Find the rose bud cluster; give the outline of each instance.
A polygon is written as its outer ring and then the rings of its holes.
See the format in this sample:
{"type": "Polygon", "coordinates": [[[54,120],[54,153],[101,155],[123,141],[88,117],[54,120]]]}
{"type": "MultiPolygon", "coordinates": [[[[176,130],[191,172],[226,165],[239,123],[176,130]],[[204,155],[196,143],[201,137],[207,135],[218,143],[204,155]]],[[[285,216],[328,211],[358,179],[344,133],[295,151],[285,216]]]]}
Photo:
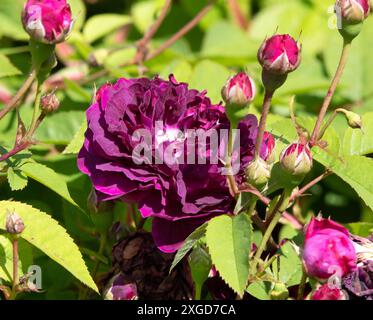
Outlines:
{"type": "Polygon", "coordinates": [[[329,283],[325,283],[317,288],[311,297],[311,300],[346,300],[346,297],[342,290],[338,288],[331,288],[330,284],[329,283]]]}
{"type": "Polygon", "coordinates": [[[48,44],[55,44],[64,41],[65,39],[72,29],[73,21],[70,7],[66,0],[28,0],[25,5],[22,14],[22,21],[26,32],[30,35],[33,40],[48,44]]]}
{"type": "MultiPolygon", "coordinates": [[[[152,217],[152,233],[156,244],[163,252],[174,252],[182,245],[187,236],[203,223],[218,215],[232,213],[234,209],[236,201],[230,194],[226,175],[223,174],[225,163],[219,159],[212,161],[214,144],[209,139],[201,144],[200,138],[193,140],[195,148],[188,148],[191,141],[187,131],[217,132],[229,131],[230,124],[223,106],[212,104],[205,92],[189,89],[187,83],[179,83],[171,75],[168,81],[158,78],[120,79],[114,84],[106,84],[98,90],[94,102],[87,111],[88,128],[85,134],[85,141],[78,157],[78,168],[90,177],[96,192],[98,201],[119,200],[136,203],[143,218],[152,217]],[[175,149],[170,160],[167,157],[167,151],[171,147],[175,149]],[[204,163],[197,162],[200,156],[205,156],[204,163]],[[160,122],[162,129],[157,129],[160,122]],[[195,159],[192,164],[190,158],[195,159]],[[200,147],[203,143],[202,153],[200,147]]],[[[240,142],[232,158],[240,159],[237,173],[235,177],[237,186],[245,182],[245,169],[254,158],[254,147],[258,129],[258,122],[256,116],[248,115],[238,123],[240,142]]],[[[227,144],[225,139],[218,139],[217,150],[223,150],[227,144]]],[[[265,147],[260,151],[264,155],[270,154],[265,147]]]]}
{"type": "Polygon", "coordinates": [[[302,176],[308,173],[312,169],[313,161],[310,148],[308,143],[297,142],[291,144],[284,149],[280,155],[280,162],[283,169],[293,175],[298,176],[302,176]]]}
{"type": "Polygon", "coordinates": [[[240,72],[228,79],[225,85],[222,90],[222,96],[227,105],[234,105],[242,107],[247,106],[254,99],[256,92],[256,87],[254,82],[252,78],[244,72],[240,72]]]}
{"type": "Polygon", "coordinates": [[[355,248],[353,243],[350,239],[348,230],[339,224],[329,219],[317,218],[313,218],[307,226],[303,254],[303,262],[308,275],[320,279],[327,279],[332,276],[335,275],[342,277],[347,274],[356,269],[357,265],[357,257],[355,248]]]}

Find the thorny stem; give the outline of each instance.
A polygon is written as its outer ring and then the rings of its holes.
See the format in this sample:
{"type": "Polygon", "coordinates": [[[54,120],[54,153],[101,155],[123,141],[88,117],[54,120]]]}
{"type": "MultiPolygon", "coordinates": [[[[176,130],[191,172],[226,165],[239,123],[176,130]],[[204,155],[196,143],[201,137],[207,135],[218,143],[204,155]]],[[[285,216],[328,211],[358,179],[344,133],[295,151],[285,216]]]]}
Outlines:
{"type": "MultiPolygon", "coordinates": [[[[143,62],[148,61],[154,58],[159,55],[178,40],[181,38],[198,24],[202,18],[206,15],[208,11],[212,8],[213,4],[216,0],[212,0],[209,4],[204,7],[194,18],[177,32],[170,38],[159,47],[145,56],[143,62]]],[[[105,76],[109,74],[109,70],[104,69],[92,74],[88,77],[87,77],[78,83],[82,85],[94,81],[99,78],[105,76]]],[[[120,67],[125,67],[127,66],[139,64],[140,61],[138,59],[142,56],[140,55],[136,54],[134,58],[130,61],[126,63],[121,65],[120,67]]]]}
{"type": "Polygon", "coordinates": [[[37,85],[35,101],[34,102],[34,106],[32,119],[30,127],[26,136],[31,137],[32,135],[35,131],[37,127],[38,122],[38,118],[40,109],[41,91],[41,85],[39,81],[38,81],[37,85]]]}
{"type": "Polygon", "coordinates": [[[234,176],[232,174],[232,169],[231,165],[232,157],[233,145],[234,141],[232,123],[230,126],[228,140],[228,146],[226,162],[227,175],[227,179],[230,192],[233,197],[235,197],[239,192],[234,176]]]}
{"type": "Polygon", "coordinates": [[[142,39],[137,43],[137,55],[135,59],[139,61],[140,64],[144,59],[147,53],[146,50],[147,50],[147,46],[153,37],[156,33],[166,17],[169,9],[171,7],[172,1],[173,0],[165,0],[165,3],[159,16],[156,21],[155,21],[144,35],[142,39]]]}
{"type": "Polygon", "coordinates": [[[296,193],[291,196],[290,201],[291,202],[303,194],[312,187],[324,179],[332,174],[332,171],[328,170],[325,171],[325,172],[314,179],[304,186],[296,193]]]}
{"type": "Polygon", "coordinates": [[[15,108],[18,102],[19,102],[29,89],[34,81],[36,77],[36,73],[35,70],[32,70],[29,75],[28,77],[23,84],[16,94],[11,100],[0,112],[0,120],[9,112],[15,108]]]}
{"type": "Polygon", "coordinates": [[[261,256],[265,249],[274,229],[279,221],[283,213],[286,209],[288,205],[291,192],[290,190],[285,189],[274,209],[274,215],[264,234],[261,242],[254,256],[250,269],[250,274],[254,276],[257,266],[259,259],[260,261],[261,256]]]}
{"type": "Polygon", "coordinates": [[[255,158],[258,158],[260,155],[260,151],[263,139],[266,126],[267,117],[269,113],[271,102],[273,96],[273,92],[266,91],[265,94],[262,108],[262,112],[259,125],[257,139],[256,138],[255,151],[255,158]]]}
{"type": "Polygon", "coordinates": [[[231,13],[235,22],[241,29],[245,31],[248,29],[249,23],[242,11],[237,1],[238,0],[228,0],[228,6],[231,13]]]}
{"type": "Polygon", "coordinates": [[[325,116],[331,102],[336,89],[341,79],[348,57],[351,46],[351,42],[345,41],[343,43],[343,47],[339,63],[336,72],[332,81],[330,87],[324,100],[317,119],[313,132],[311,136],[310,144],[315,145],[318,139],[320,129],[325,116]]]}
{"type": "Polygon", "coordinates": [[[12,291],[9,299],[12,300],[14,300],[17,294],[17,287],[19,282],[18,269],[19,254],[18,249],[18,238],[15,236],[14,235],[12,239],[13,255],[13,274],[12,287],[12,291]]]}
{"type": "MultiPolygon", "coordinates": [[[[249,185],[245,187],[247,188],[240,188],[240,192],[247,192],[252,193],[252,194],[257,196],[260,201],[267,206],[270,204],[271,200],[260,193],[261,192],[254,187],[250,185],[249,185]]],[[[299,221],[292,215],[284,210],[283,214],[283,218],[289,223],[296,229],[299,230],[303,228],[303,224],[299,221]]]]}

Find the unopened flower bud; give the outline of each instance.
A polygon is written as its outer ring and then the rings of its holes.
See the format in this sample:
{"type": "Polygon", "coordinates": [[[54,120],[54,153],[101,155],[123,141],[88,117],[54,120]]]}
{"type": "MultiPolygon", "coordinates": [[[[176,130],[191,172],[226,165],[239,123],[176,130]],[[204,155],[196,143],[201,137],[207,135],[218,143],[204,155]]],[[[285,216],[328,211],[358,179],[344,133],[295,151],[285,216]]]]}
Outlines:
{"type": "Polygon", "coordinates": [[[271,300],[286,300],[289,296],[289,292],[285,284],[281,283],[275,283],[274,287],[273,288],[270,293],[271,300]]]}
{"type": "Polygon", "coordinates": [[[55,111],[59,109],[60,104],[59,100],[55,94],[55,93],[52,92],[52,93],[44,95],[41,99],[41,109],[42,109],[44,113],[50,113],[55,111]]]}
{"type": "Polygon", "coordinates": [[[22,14],[22,22],[27,33],[36,41],[49,44],[55,44],[64,41],[66,37],[72,29],[73,21],[69,4],[67,4],[66,0],[28,0],[25,5],[22,14]]]}
{"type": "Polygon", "coordinates": [[[312,294],[311,299],[312,300],[346,300],[346,298],[342,290],[338,288],[331,288],[329,283],[326,283],[321,286],[312,294]]]}
{"type": "Polygon", "coordinates": [[[283,75],[293,71],[298,67],[301,61],[301,46],[289,35],[275,35],[270,38],[265,40],[260,48],[258,52],[258,60],[265,70],[273,74],[278,74],[283,75]]]}
{"type": "Polygon", "coordinates": [[[263,159],[269,164],[271,164],[275,162],[275,140],[272,134],[268,132],[264,132],[263,141],[260,154],[263,159]]]}
{"type": "Polygon", "coordinates": [[[338,27],[339,31],[345,40],[351,41],[360,33],[363,21],[369,16],[370,10],[370,5],[369,0],[337,0],[335,4],[335,11],[337,16],[338,22],[338,27]]]}
{"type": "Polygon", "coordinates": [[[348,123],[349,126],[354,129],[361,129],[362,127],[362,119],[360,115],[350,111],[345,110],[344,114],[348,123]]]}
{"type": "Polygon", "coordinates": [[[286,148],[282,152],[280,156],[280,161],[281,165],[285,170],[293,175],[297,176],[301,176],[307,174],[312,168],[313,162],[311,152],[308,144],[298,143],[292,143],[286,148]]]}
{"type": "Polygon", "coordinates": [[[138,300],[137,285],[132,283],[126,284],[124,276],[122,274],[118,274],[111,280],[104,294],[104,299],[107,300],[138,300]]]}
{"type": "Polygon", "coordinates": [[[335,5],[335,9],[336,13],[341,20],[342,24],[356,24],[361,22],[365,20],[369,16],[370,10],[370,5],[369,0],[337,0],[335,5]]]}
{"type": "Polygon", "coordinates": [[[256,89],[255,84],[252,78],[245,73],[241,72],[228,79],[225,85],[222,89],[222,96],[227,105],[244,106],[248,105],[254,98],[256,93],[256,89]]]}
{"type": "Polygon", "coordinates": [[[25,227],[23,220],[15,213],[8,213],[6,219],[6,231],[11,234],[18,234],[22,233],[25,227]]]}
{"type": "Polygon", "coordinates": [[[307,226],[306,230],[303,254],[303,262],[308,275],[320,279],[327,279],[334,275],[341,277],[349,273],[357,268],[357,257],[353,242],[350,240],[348,230],[341,225],[329,219],[317,218],[313,218],[307,226]]]}
{"type": "Polygon", "coordinates": [[[269,180],[270,176],[271,169],[269,164],[264,160],[263,159],[258,157],[251,162],[246,169],[246,178],[248,183],[256,187],[261,188],[265,186],[269,180]]]}

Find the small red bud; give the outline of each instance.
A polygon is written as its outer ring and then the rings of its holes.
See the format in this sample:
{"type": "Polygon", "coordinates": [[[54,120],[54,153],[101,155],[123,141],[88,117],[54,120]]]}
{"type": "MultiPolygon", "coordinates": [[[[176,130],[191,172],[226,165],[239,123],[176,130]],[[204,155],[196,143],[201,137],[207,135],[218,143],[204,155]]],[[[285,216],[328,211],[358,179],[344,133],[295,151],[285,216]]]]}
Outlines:
{"type": "Polygon", "coordinates": [[[46,113],[50,113],[55,111],[59,108],[60,104],[60,103],[55,93],[49,93],[51,94],[44,95],[41,99],[41,106],[42,110],[46,113]]]}
{"type": "Polygon", "coordinates": [[[225,85],[222,89],[222,96],[224,100],[227,104],[239,106],[245,106],[249,104],[254,98],[256,93],[256,89],[255,84],[252,78],[245,73],[241,72],[230,78],[229,78],[225,85]]]}
{"type": "Polygon", "coordinates": [[[270,38],[265,40],[260,48],[258,52],[258,59],[263,68],[269,72],[275,74],[283,75],[293,71],[298,67],[301,61],[301,46],[289,35],[275,35],[270,38]]]}

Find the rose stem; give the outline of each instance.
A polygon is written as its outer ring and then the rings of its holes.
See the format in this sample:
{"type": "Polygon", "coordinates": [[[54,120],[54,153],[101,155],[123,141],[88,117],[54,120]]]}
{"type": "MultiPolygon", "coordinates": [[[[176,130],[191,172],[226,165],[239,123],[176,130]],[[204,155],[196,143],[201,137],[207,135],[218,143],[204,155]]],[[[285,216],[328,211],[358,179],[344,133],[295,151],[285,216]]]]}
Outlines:
{"type": "Polygon", "coordinates": [[[9,112],[14,109],[14,108],[19,101],[26,93],[29,89],[34,81],[36,77],[36,73],[33,69],[28,76],[28,77],[23,84],[16,94],[11,100],[0,112],[0,120],[9,112]]]}
{"type": "Polygon", "coordinates": [[[347,61],[351,46],[351,41],[344,40],[343,45],[342,53],[341,54],[339,63],[337,69],[326,96],[325,97],[317,119],[310,141],[311,145],[315,145],[317,141],[322,123],[332,99],[336,89],[341,79],[347,61]]]}
{"type": "Polygon", "coordinates": [[[304,294],[305,286],[307,279],[307,275],[303,267],[302,269],[302,276],[301,281],[298,288],[297,295],[297,299],[295,300],[303,300],[304,294]]]}
{"type": "Polygon", "coordinates": [[[266,126],[267,117],[269,113],[270,108],[273,95],[273,91],[270,91],[266,90],[263,102],[262,111],[259,125],[257,137],[255,147],[255,153],[254,158],[257,159],[260,155],[260,151],[263,139],[266,126]]]}
{"type": "MultiPolygon", "coordinates": [[[[98,253],[98,255],[103,255],[107,241],[107,232],[104,232],[100,233],[100,243],[98,253]]],[[[101,261],[97,257],[96,260],[92,273],[92,278],[95,279],[97,275],[101,261]]],[[[79,298],[79,300],[84,300],[87,298],[89,291],[90,290],[86,287],[84,287],[83,291],[79,298]]]]}
{"type": "Polygon", "coordinates": [[[264,234],[261,242],[254,256],[250,269],[250,275],[254,275],[259,260],[266,247],[267,243],[271,237],[272,233],[280,219],[283,213],[286,209],[289,203],[289,199],[291,194],[291,190],[285,188],[281,196],[274,209],[274,215],[264,234]]]}
{"type": "Polygon", "coordinates": [[[303,194],[312,187],[325,178],[331,175],[333,171],[327,170],[325,172],[314,179],[307,184],[298,191],[298,192],[291,196],[290,201],[291,202],[295,200],[295,199],[303,194]]]}
{"type": "Polygon", "coordinates": [[[12,287],[12,291],[9,300],[14,300],[17,294],[17,288],[19,280],[18,277],[18,263],[19,259],[18,246],[18,240],[17,236],[12,236],[13,257],[13,272],[12,287]]]}
{"type": "MultiPolygon", "coordinates": [[[[184,26],[170,38],[154,51],[146,55],[144,61],[148,61],[154,58],[159,55],[178,40],[181,38],[198,24],[202,18],[206,15],[208,11],[212,8],[213,4],[216,0],[213,0],[208,4],[189,22],[184,26]]],[[[81,85],[94,81],[99,78],[100,78],[109,74],[109,70],[103,69],[94,73],[78,82],[81,85]]],[[[121,65],[120,67],[124,67],[140,63],[136,59],[137,53],[136,56],[130,61],[126,63],[121,65]]]]}
{"type": "Polygon", "coordinates": [[[229,188],[230,191],[233,197],[240,192],[238,188],[234,177],[231,173],[231,165],[233,146],[234,141],[233,132],[233,128],[234,124],[232,123],[231,122],[229,130],[228,143],[228,152],[226,162],[226,167],[228,172],[227,177],[229,188]]]}

